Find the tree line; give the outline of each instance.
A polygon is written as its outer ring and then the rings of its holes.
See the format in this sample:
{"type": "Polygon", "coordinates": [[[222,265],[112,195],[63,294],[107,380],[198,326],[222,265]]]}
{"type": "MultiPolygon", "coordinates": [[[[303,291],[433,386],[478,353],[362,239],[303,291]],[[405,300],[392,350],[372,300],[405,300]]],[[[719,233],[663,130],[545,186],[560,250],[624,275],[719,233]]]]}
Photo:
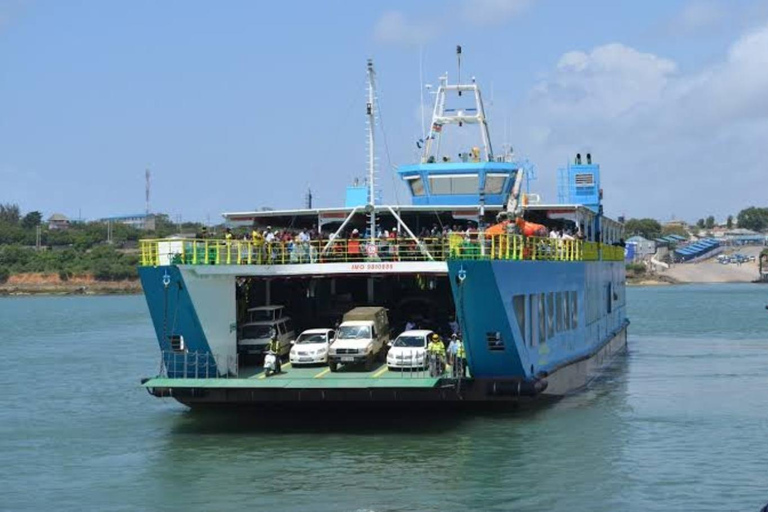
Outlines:
{"type": "MultiPolygon", "coordinates": [[[[679,226],[662,226],[660,222],[650,218],[633,219],[625,221],[625,232],[627,236],[639,235],[648,239],[652,239],[671,234],[677,234],[683,236],[689,235],[685,229],[679,226]]],[[[760,232],[768,229],[768,208],[748,207],[739,212],[735,220],[738,227],[760,232]]],[[[696,226],[700,229],[713,229],[717,223],[713,215],[697,220],[696,226]]],[[[726,220],[726,228],[731,230],[734,226],[734,217],[730,214],[726,220]]]]}
{"type": "Polygon", "coordinates": [[[115,223],[109,226],[104,222],[73,222],[65,229],[50,229],[44,221],[41,211],[33,211],[23,214],[17,204],[0,204],[0,283],[6,281],[10,275],[29,272],[58,274],[63,281],[73,276],[90,275],[99,280],[119,280],[137,277],[138,254],[137,243],[140,238],[160,238],[181,232],[199,232],[203,224],[195,223],[174,224],[166,215],[155,215],[155,231],[144,231],[128,225],[115,223]],[[38,228],[41,250],[37,250],[38,228]]]}

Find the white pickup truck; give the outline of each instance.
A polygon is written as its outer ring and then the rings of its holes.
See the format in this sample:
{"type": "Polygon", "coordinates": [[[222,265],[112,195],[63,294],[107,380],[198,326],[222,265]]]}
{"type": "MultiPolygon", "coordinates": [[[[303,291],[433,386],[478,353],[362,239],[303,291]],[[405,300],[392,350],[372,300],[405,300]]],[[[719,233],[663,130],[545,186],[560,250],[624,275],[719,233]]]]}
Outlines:
{"type": "Polygon", "coordinates": [[[335,340],[331,345],[328,357],[330,371],[336,372],[339,364],[349,365],[363,364],[368,372],[372,369],[376,358],[384,359],[390,338],[387,310],[382,307],[357,307],[344,314],[343,321],[336,331],[335,340]]]}

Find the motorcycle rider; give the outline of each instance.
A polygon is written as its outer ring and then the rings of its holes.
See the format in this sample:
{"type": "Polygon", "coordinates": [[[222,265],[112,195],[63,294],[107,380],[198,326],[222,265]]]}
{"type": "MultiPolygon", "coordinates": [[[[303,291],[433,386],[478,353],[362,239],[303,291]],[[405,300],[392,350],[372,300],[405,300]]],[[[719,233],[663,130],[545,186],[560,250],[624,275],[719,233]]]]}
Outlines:
{"type": "Polygon", "coordinates": [[[438,334],[437,333],[433,333],[430,338],[427,348],[427,354],[437,363],[433,366],[430,364],[432,376],[435,377],[443,373],[446,352],[445,347],[438,334]]]}
{"type": "Polygon", "coordinates": [[[280,344],[277,337],[276,331],[272,336],[271,340],[268,345],[267,350],[269,352],[274,352],[276,359],[275,373],[281,373],[280,344]]]}

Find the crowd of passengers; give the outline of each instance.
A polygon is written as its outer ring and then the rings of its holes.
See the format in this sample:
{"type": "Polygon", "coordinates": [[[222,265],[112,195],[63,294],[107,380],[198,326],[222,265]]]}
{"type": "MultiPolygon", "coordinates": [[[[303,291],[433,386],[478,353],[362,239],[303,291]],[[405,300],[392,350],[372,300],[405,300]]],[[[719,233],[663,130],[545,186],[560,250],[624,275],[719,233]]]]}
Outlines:
{"type": "MultiPolygon", "coordinates": [[[[395,226],[379,228],[374,241],[370,241],[370,231],[366,229],[362,234],[356,227],[336,233],[326,233],[315,229],[273,228],[269,225],[265,228],[253,227],[250,232],[234,233],[230,227],[225,230],[224,237],[229,251],[240,251],[241,261],[255,258],[258,262],[269,261],[309,262],[343,260],[348,261],[360,261],[374,257],[383,261],[394,261],[423,259],[423,248],[436,260],[451,257],[480,255],[483,242],[487,251],[492,250],[494,241],[492,236],[481,237],[478,228],[472,225],[461,225],[441,226],[435,223],[431,228],[422,227],[415,239],[395,226]],[[244,245],[233,243],[241,240],[249,243],[244,245]]],[[[513,232],[530,236],[560,240],[584,240],[580,229],[554,228],[550,229],[536,223],[536,231],[531,232],[520,226],[511,226],[513,232]]],[[[211,238],[204,227],[198,238],[204,239],[211,238]]]]}

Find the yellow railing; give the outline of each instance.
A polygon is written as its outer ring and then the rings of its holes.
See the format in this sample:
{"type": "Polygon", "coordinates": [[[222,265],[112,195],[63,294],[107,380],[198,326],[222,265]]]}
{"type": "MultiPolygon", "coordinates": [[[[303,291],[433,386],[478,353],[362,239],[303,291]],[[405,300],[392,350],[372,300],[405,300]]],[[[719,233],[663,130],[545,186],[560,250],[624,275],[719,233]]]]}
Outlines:
{"type": "Polygon", "coordinates": [[[505,234],[482,237],[452,234],[445,237],[421,239],[417,242],[411,239],[378,239],[373,241],[358,239],[316,240],[305,242],[268,242],[244,240],[197,239],[163,239],[141,240],[140,245],[142,266],[153,266],[175,264],[200,265],[271,265],[387,261],[444,261],[450,259],[482,259],[548,261],[595,261],[600,259],[612,261],[623,261],[624,254],[623,248],[589,242],[510,235],[505,234]]]}

